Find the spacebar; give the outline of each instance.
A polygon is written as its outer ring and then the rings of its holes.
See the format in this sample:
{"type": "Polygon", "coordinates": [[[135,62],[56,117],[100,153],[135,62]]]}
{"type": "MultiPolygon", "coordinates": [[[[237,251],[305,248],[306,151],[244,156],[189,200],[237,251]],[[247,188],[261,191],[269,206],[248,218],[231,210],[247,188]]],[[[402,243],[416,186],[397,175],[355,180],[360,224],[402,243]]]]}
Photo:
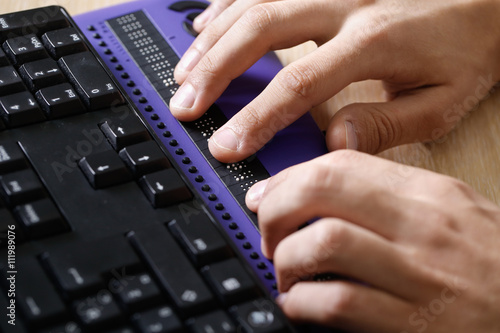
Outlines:
{"type": "Polygon", "coordinates": [[[174,303],[181,311],[187,315],[191,315],[209,310],[213,305],[215,298],[182,250],[168,231],[165,226],[158,225],[151,228],[129,232],[128,237],[132,245],[156,276],[162,287],[171,297],[174,303]]]}

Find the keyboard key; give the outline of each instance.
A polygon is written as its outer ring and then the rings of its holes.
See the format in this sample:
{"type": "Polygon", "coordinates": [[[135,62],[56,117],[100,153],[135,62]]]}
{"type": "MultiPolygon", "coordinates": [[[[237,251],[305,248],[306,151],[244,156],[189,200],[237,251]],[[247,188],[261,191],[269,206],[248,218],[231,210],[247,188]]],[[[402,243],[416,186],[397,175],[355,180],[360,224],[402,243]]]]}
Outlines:
{"type": "Polygon", "coordinates": [[[218,310],[202,316],[192,319],[187,323],[189,327],[193,333],[237,333],[236,327],[230,318],[223,310],[218,310]]]}
{"type": "Polygon", "coordinates": [[[167,306],[162,307],[158,308],[134,315],[132,319],[140,333],[171,333],[184,332],[182,325],[180,321],[173,311],[171,307],[167,306]]]}
{"type": "Polygon", "coordinates": [[[7,57],[3,50],[0,47],[0,67],[3,66],[8,66],[9,64],[9,62],[7,57]]]}
{"type": "Polygon", "coordinates": [[[215,298],[182,250],[164,226],[158,225],[153,227],[130,232],[128,236],[133,246],[155,275],[160,285],[170,296],[176,306],[183,312],[187,314],[195,314],[200,312],[209,310],[214,304],[215,298]]]}
{"type": "Polygon", "coordinates": [[[196,215],[191,215],[188,219],[184,220],[183,219],[171,221],[168,226],[174,235],[185,248],[197,266],[201,266],[223,259],[227,258],[231,255],[231,251],[227,243],[207,215],[202,212],[196,215]]]}
{"type": "Polygon", "coordinates": [[[100,189],[123,183],[130,180],[131,176],[123,162],[114,151],[104,151],[104,152],[93,154],[82,158],[79,162],[80,167],[92,186],[96,189],[100,189]]]}
{"type": "Polygon", "coordinates": [[[78,32],[73,28],[66,28],[64,29],[56,30],[48,32],[42,36],[42,40],[45,46],[49,52],[54,58],[58,59],[63,56],[88,50],[82,38],[78,32]]]}
{"type": "Polygon", "coordinates": [[[5,248],[8,244],[8,236],[15,237],[16,244],[23,242],[24,238],[22,231],[20,227],[11,214],[6,208],[0,208],[0,249],[5,248]]]}
{"type": "Polygon", "coordinates": [[[47,58],[48,55],[42,43],[39,39],[34,33],[27,35],[9,39],[5,42],[3,46],[6,53],[14,64],[20,65],[28,61],[32,61],[38,59],[47,58]]]}
{"type": "Polygon", "coordinates": [[[52,250],[45,253],[42,256],[44,262],[56,281],[60,289],[71,299],[79,298],[96,292],[107,287],[101,276],[111,275],[116,278],[127,278],[129,273],[141,267],[139,259],[125,238],[121,235],[116,236],[104,238],[89,242],[77,241],[60,246],[57,250],[52,250]]]}
{"type": "Polygon", "coordinates": [[[77,91],[84,102],[90,110],[96,110],[112,106],[116,106],[124,103],[123,97],[116,87],[110,77],[98,61],[89,51],[63,57],[58,61],[60,66],[70,80],[75,86],[77,91]]]}
{"type": "Polygon", "coordinates": [[[62,12],[60,7],[54,6],[46,6],[48,7],[34,9],[12,13],[0,15],[0,40],[2,41],[6,39],[21,35],[32,33],[37,33],[41,34],[46,31],[57,29],[69,26],[69,22],[62,12]]]}
{"type": "Polygon", "coordinates": [[[44,188],[37,175],[31,170],[30,169],[7,174],[0,177],[0,186],[2,194],[8,203],[12,206],[18,205],[44,197],[44,188]]]}
{"type": "Polygon", "coordinates": [[[0,67],[0,96],[4,96],[25,90],[25,87],[21,78],[14,68],[15,67],[9,66],[0,67]]]}
{"type": "Polygon", "coordinates": [[[81,327],[76,323],[72,321],[71,321],[61,324],[45,329],[37,332],[39,333],[81,333],[82,331],[81,327]]]}
{"type": "MultiPolygon", "coordinates": [[[[15,276],[16,294],[16,305],[20,310],[27,322],[33,325],[40,325],[53,324],[59,320],[63,320],[67,315],[66,307],[53,285],[39,263],[36,257],[20,256],[16,256],[16,268],[18,272],[15,276]]],[[[4,267],[3,274],[9,277],[9,267],[4,267]]]]}
{"type": "Polygon", "coordinates": [[[56,62],[52,59],[47,58],[40,60],[26,63],[19,68],[19,71],[21,76],[32,91],[38,90],[42,88],[61,83],[65,81],[65,76],[59,68],[56,62]]]}
{"type": "Polygon", "coordinates": [[[118,306],[115,301],[114,301],[110,292],[103,291],[93,296],[87,297],[73,303],[76,314],[85,327],[94,329],[107,326],[120,324],[124,321],[124,319],[118,306]]]}
{"type": "Polygon", "coordinates": [[[69,83],[64,83],[57,85],[39,90],[36,94],[36,96],[41,106],[48,118],[52,119],[85,112],[86,110],[83,104],[69,83]]]}
{"type": "Polygon", "coordinates": [[[231,307],[231,311],[236,318],[238,322],[243,328],[246,333],[273,333],[286,332],[286,328],[284,320],[282,317],[281,313],[278,313],[278,307],[271,300],[261,299],[231,307]]]}
{"type": "Polygon", "coordinates": [[[16,94],[0,97],[0,113],[6,123],[11,127],[17,127],[39,122],[45,120],[44,114],[37,103],[35,98],[27,91],[16,93],[16,94]]]}
{"type": "Polygon", "coordinates": [[[16,216],[23,226],[26,234],[30,238],[40,238],[60,233],[66,231],[68,228],[63,218],[54,204],[50,199],[44,199],[16,207],[14,211],[16,216]]]}
{"type": "Polygon", "coordinates": [[[23,152],[16,142],[9,141],[0,142],[0,174],[3,174],[19,170],[26,168],[28,164],[23,152]]]}
{"type": "Polygon", "coordinates": [[[159,289],[149,274],[145,273],[137,275],[129,276],[123,279],[112,279],[110,285],[112,289],[117,291],[117,296],[121,303],[130,311],[138,311],[158,304],[162,302],[163,298],[159,289]]]}
{"type": "Polygon", "coordinates": [[[119,155],[135,176],[141,176],[146,174],[164,169],[170,168],[171,166],[165,155],[154,141],[148,141],[129,146],[120,151],[119,155]]]}
{"type": "Polygon", "coordinates": [[[232,258],[225,261],[217,263],[204,267],[202,271],[221,299],[227,304],[234,304],[250,298],[258,296],[257,291],[257,286],[241,263],[236,258],[232,258]]]}
{"type": "Polygon", "coordinates": [[[114,149],[118,151],[124,148],[124,147],[145,141],[150,140],[150,137],[147,130],[140,120],[135,117],[127,117],[126,120],[122,121],[118,123],[107,121],[103,123],[100,127],[102,131],[114,149]]]}
{"type": "Polygon", "coordinates": [[[164,207],[187,200],[192,198],[192,195],[184,182],[174,169],[167,169],[143,176],[139,181],[140,186],[148,199],[153,205],[156,208],[164,207]]]}

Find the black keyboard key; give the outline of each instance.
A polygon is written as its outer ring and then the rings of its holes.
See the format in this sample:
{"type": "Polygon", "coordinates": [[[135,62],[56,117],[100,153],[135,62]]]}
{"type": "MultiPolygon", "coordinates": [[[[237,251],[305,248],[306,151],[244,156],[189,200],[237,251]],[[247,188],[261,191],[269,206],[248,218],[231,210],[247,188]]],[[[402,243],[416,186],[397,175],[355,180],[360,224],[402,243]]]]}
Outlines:
{"type": "Polygon", "coordinates": [[[129,146],[120,151],[119,155],[135,176],[141,176],[153,172],[168,168],[171,166],[165,155],[154,141],[147,141],[135,145],[129,146]]]}
{"type": "Polygon", "coordinates": [[[107,326],[120,324],[124,321],[121,311],[115,301],[114,301],[110,292],[102,291],[93,296],[87,297],[73,303],[76,314],[82,323],[84,327],[94,329],[107,326]]]}
{"type": "Polygon", "coordinates": [[[46,7],[0,15],[0,40],[3,41],[9,38],[34,33],[42,34],[46,31],[63,28],[69,26],[69,22],[63,13],[61,7],[55,6],[48,6],[46,7]]]}
{"type": "Polygon", "coordinates": [[[228,257],[232,254],[227,243],[220,233],[206,214],[200,212],[199,214],[190,216],[185,220],[175,220],[170,222],[168,226],[173,233],[187,251],[197,266],[205,265],[228,257]]]}
{"type": "Polygon", "coordinates": [[[286,332],[286,326],[283,317],[279,311],[277,306],[271,300],[261,299],[231,307],[231,311],[236,318],[238,322],[243,328],[246,333],[275,333],[286,332]]]}
{"type": "Polygon", "coordinates": [[[120,150],[125,147],[131,145],[141,142],[146,141],[151,139],[144,125],[135,117],[127,117],[126,120],[118,122],[118,123],[106,121],[100,127],[102,131],[105,135],[108,140],[115,150],[120,150]]]}
{"type": "Polygon", "coordinates": [[[82,102],[69,83],[64,83],[41,89],[35,94],[41,106],[48,118],[53,119],[85,112],[86,110],[82,102]]]}
{"type": "Polygon", "coordinates": [[[60,66],[70,80],[75,86],[77,91],[84,102],[90,110],[95,110],[112,106],[116,106],[124,103],[123,97],[109,76],[101,65],[93,55],[89,52],[83,52],[63,57],[58,61],[60,66]]]}
{"type": "Polygon", "coordinates": [[[9,62],[7,57],[3,50],[0,47],[0,67],[3,66],[8,66],[9,64],[9,62]]]}
{"type": "Polygon", "coordinates": [[[126,278],[118,279],[115,278],[110,281],[113,290],[117,291],[117,296],[121,303],[130,311],[138,311],[158,304],[162,302],[163,298],[159,289],[151,277],[148,273],[137,274],[139,275],[127,276],[126,278]]]}
{"type": "MultiPolygon", "coordinates": [[[[66,307],[50,280],[42,268],[36,257],[21,256],[17,256],[15,267],[17,271],[15,275],[16,295],[16,304],[26,321],[32,325],[42,325],[51,324],[64,319],[67,315],[66,307]]],[[[9,276],[10,267],[4,267],[4,274],[9,276]]]]}
{"type": "Polygon", "coordinates": [[[43,254],[43,258],[44,262],[56,281],[59,287],[68,297],[73,299],[83,297],[99,290],[108,287],[101,277],[108,275],[118,278],[126,278],[132,272],[140,267],[140,261],[127,241],[122,235],[118,235],[89,242],[73,242],[43,254]]]}
{"type": "Polygon", "coordinates": [[[236,327],[230,318],[223,310],[218,310],[202,316],[191,319],[188,323],[189,327],[193,333],[236,333],[237,331],[236,327]]]}
{"type": "Polygon", "coordinates": [[[16,93],[16,94],[0,97],[0,113],[6,123],[11,127],[17,127],[39,122],[44,121],[45,118],[43,113],[32,94],[27,91],[16,93]]]}
{"type": "Polygon", "coordinates": [[[88,50],[85,44],[83,39],[77,31],[73,28],[66,28],[48,32],[42,36],[42,40],[45,46],[49,52],[54,58],[59,59],[60,57],[75,53],[86,51],[88,50]]]}
{"type": "Polygon", "coordinates": [[[32,91],[38,90],[42,88],[61,83],[65,81],[65,76],[59,68],[57,64],[53,59],[48,58],[40,60],[26,63],[19,68],[20,75],[21,75],[25,82],[32,91]]]}
{"type": "Polygon", "coordinates": [[[96,189],[100,189],[123,183],[130,180],[131,176],[122,160],[119,158],[117,153],[113,151],[104,151],[104,152],[93,154],[82,158],[79,162],[80,167],[92,186],[96,189]]]}
{"type": "Polygon", "coordinates": [[[25,87],[22,80],[20,76],[12,66],[5,66],[0,68],[0,96],[4,96],[25,90],[25,87]]]}
{"type": "Polygon", "coordinates": [[[155,208],[165,207],[177,203],[193,198],[192,195],[186,185],[174,169],[168,169],[145,175],[140,179],[139,183],[148,200],[152,203],[155,208]]]}
{"type": "Polygon", "coordinates": [[[204,267],[202,271],[205,275],[210,283],[213,287],[220,298],[227,304],[233,304],[258,296],[257,291],[257,286],[241,263],[236,258],[232,258],[225,261],[217,263],[204,267]]]}
{"type": "Polygon", "coordinates": [[[119,327],[121,328],[114,329],[110,329],[105,332],[107,333],[135,333],[135,332],[132,328],[128,327],[119,327]]]}
{"type": "Polygon", "coordinates": [[[24,228],[25,234],[30,238],[40,238],[64,232],[68,229],[66,224],[63,218],[53,202],[49,199],[44,199],[34,202],[22,205],[16,207],[14,212],[24,228]]]}
{"type": "Polygon", "coordinates": [[[37,175],[32,170],[28,169],[26,170],[20,171],[0,176],[0,186],[2,194],[8,203],[12,206],[18,205],[44,197],[44,188],[37,175]]]}
{"type": "Polygon", "coordinates": [[[28,61],[31,61],[49,57],[42,43],[39,39],[35,34],[30,34],[28,35],[22,36],[9,39],[3,44],[4,49],[6,53],[14,64],[20,65],[28,61]]]}
{"type": "Polygon", "coordinates": [[[150,268],[155,275],[160,285],[170,296],[176,306],[182,311],[187,314],[195,314],[201,311],[205,311],[209,309],[213,306],[215,299],[213,295],[174,239],[164,226],[156,226],[153,228],[139,230],[129,233],[129,237],[133,245],[140,255],[150,268]]]}
{"type": "Polygon", "coordinates": [[[198,9],[203,10],[207,8],[208,6],[207,4],[202,2],[196,1],[178,1],[171,4],[168,8],[171,10],[175,11],[180,12],[192,9],[198,9]]]}
{"type": "Polygon", "coordinates": [[[176,316],[171,307],[167,306],[162,307],[153,309],[146,312],[135,314],[132,318],[139,332],[144,333],[171,333],[184,332],[182,324],[177,316],[176,316]]]}
{"type": "Polygon", "coordinates": [[[68,321],[68,322],[50,327],[36,332],[39,333],[80,333],[82,332],[82,328],[76,323],[72,321],[68,321]]]}
{"type": "Polygon", "coordinates": [[[28,165],[27,161],[21,149],[16,142],[6,141],[0,143],[0,174],[3,174],[23,169],[27,167],[28,165]]]}

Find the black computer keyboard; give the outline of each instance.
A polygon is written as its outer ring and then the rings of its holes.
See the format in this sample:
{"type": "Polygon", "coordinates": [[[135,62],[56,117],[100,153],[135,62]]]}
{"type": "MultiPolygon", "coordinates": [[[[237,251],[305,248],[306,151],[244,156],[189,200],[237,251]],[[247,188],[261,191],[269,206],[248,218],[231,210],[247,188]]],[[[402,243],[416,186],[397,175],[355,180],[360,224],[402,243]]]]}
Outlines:
{"type": "Polygon", "coordinates": [[[205,332],[285,332],[293,330],[228,238],[219,227],[171,157],[141,118],[88,42],[65,11],[52,6],[42,23],[25,21],[35,12],[0,15],[0,233],[1,307],[0,328],[5,332],[205,332]]]}

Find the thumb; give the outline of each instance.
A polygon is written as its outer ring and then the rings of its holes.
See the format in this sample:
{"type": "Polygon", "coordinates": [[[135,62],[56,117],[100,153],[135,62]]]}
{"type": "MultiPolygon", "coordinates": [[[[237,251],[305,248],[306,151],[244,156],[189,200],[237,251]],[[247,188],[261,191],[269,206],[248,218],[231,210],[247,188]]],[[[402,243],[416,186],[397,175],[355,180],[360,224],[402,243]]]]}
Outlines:
{"type": "Polygon", "coordinates": [[[431,141],[435,141],[450,131],[459,121],[464,113],[451,108],[454,102],[455,95],[450,88],[443,86],[437,86],[426,88],[422,88],[409,94],[401,95],[391,101],[382,103],[357,103],[346,106],[337,112],[332,118],[327,130],[326,139],[329,150],[352,149],[368,153],[375,154],[396,146],[409,143],[431,141]]]}

